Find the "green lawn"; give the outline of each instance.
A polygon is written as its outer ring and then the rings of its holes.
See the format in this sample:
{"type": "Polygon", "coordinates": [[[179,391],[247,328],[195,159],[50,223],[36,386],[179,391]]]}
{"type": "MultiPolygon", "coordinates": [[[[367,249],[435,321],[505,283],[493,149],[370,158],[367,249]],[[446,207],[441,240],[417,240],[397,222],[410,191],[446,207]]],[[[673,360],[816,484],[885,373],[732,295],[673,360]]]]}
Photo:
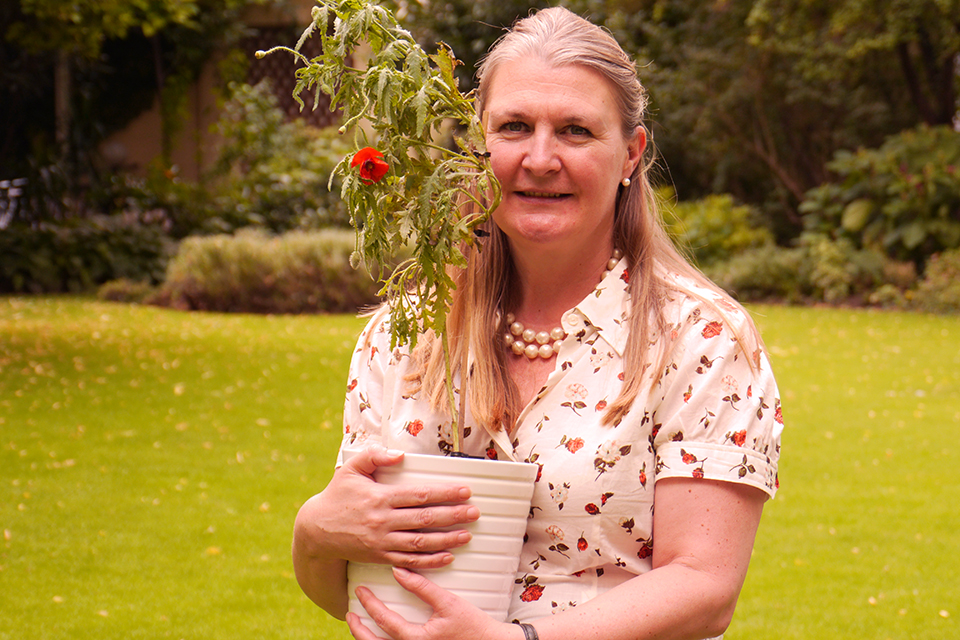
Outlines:
{"type": "MultiPolygon", "coordinates": [[[[181,638],[206,640],[248,638],[348,638],[345,628],[312,606],[299,592],[289,562],[289,533],[298,505],[327,482],[338,440],[346,364],[361,321],[348,317],[266,317],[193,314],[67,298],[0,298],[0,639],[65,638],[181,638]]],[[[767,507],[751,569],[729,639],[945,639],[958,637],[960,612],[960,487],[952,463],[960,444],[960,318],[858,311],[756,307],[780,382],[786,421],[780,495],[767,507]]]]}

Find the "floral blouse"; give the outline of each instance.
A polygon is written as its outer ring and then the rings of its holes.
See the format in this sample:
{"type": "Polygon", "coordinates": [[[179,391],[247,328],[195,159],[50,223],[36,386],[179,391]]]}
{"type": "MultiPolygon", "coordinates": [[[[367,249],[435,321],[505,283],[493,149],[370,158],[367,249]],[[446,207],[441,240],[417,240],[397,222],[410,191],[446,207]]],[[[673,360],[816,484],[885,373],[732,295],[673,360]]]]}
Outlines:
{"type": "MultiPolygon", "coordinates": [[[[778,390],[765,352],[743,353],[729,324],[746,322],[742,310],[707,290],[697,292],[715,305],[708,305],[689,295],[667,301],[671,329],[664,337],[671,352],[659,382],[647,393],[641,391],[629,413],[614,426],[601,423],[605,407],[619,394],[624,378],[622,357],[627,330],[623,320],[628,303],[624,260],[591,293],[561,319],[566,336],[547,384],[523,410],[512,436],[472,426],[468,410],[464,450],[469,454],[537,463],[540,468],[508,620],[530,621],[581,604],[652,567],[654,486],[659,479],[677,477],[714,479],[756,486],[772,497],[776,491],[782,417],[778,390]]],[[[400,390],[411,361],[403,349],[390,350],[390,339],[383,320],[373,320],[361,336],[351,363],[344,418],[344,447],[354,448],[374,441],[411,452],[443,454],[451,448],[450,419],[431,411],[428,401],[400,390]],[[384,410],[389,411],[389,433],[380,433],[384,410]]],[[[688,290],[696,290],[696,284],[674,277],[688,290]]]]}

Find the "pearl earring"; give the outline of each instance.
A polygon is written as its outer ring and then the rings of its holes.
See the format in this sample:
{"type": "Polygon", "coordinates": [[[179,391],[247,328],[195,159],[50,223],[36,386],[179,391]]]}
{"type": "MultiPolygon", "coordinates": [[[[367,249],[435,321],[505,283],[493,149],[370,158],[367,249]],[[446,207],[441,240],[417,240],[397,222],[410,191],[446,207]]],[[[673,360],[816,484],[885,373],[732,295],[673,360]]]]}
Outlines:
{"type": "Polygon", "coordinates": [[[629,187],[632,181],[628,178],[624,178],[621,182],[622,186],[625,187],[629,187]]]}

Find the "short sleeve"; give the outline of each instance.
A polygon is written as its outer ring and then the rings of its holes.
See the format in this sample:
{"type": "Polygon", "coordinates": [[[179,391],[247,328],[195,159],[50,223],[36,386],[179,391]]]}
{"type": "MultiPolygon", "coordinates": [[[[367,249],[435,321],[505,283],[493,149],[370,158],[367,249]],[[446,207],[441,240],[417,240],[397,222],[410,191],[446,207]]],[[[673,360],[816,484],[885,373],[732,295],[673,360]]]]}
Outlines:
{"type": "Polygon", "coordinates": [[[705,304],[694,308],[674,328],[676,343],[661,380],[662,397],[655,413],[655,479],[678,477],[727,481],[755,486],[773,498],[779,485],[777,472],[783,423],[779,393],[767,356],[762,347],[752,341],[752,329],[742,311],[735,310],[722,314],[705,311],[705,304]]]}

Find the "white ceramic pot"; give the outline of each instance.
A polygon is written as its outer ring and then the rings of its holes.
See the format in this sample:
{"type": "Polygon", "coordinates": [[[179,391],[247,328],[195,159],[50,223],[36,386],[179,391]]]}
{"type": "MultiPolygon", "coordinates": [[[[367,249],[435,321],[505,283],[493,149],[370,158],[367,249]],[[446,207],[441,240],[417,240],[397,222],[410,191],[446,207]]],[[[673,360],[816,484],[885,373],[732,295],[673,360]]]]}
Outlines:
{"type": "MultiPolygon", "coordinates": [[[[463,483],[471,487],[472,495],[468,502],[478,507],[481,514],[476,522],[454,527],[468,530],[474,535],[468,544],[452,550],[454,561],[446,567],[419,572],[442,587],[469,601],[498,620],[505,621],[516,574],[538,467],[534,464],[406,453],[402,462],[395,466],[379,468],[374,475],[378,483],[393,484],[463,483]]],[[[354,595],[357,585],[364,585],[389,607],[411,622],[424,624],[432,614],[432,608],[401,587],[395,582],[390,565],[348,563],[349,610],[360,616],[371,630],[379,630],[354,595]]]]}

